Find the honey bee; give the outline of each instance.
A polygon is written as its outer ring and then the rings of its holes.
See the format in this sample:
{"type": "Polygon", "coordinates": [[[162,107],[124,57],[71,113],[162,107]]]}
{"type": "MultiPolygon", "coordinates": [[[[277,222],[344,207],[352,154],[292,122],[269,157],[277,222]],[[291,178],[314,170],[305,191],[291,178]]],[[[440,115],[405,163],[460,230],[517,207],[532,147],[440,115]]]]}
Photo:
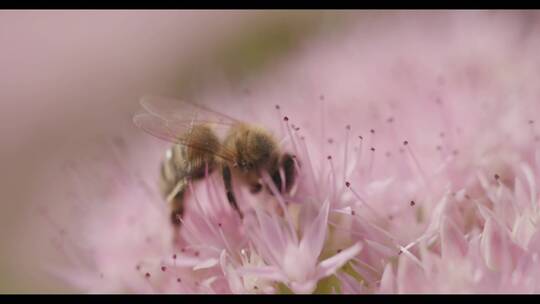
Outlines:
{"type": "Polygon", "coordinates": [[[233,180],[249,187],[250,193],[257,194],[265,187],[271,193],[270,185],[263,183],[263,175],[267,173],[278,192],[289,192],[295,181],[296,176],[295,159],[291,154],[282,151],[271,133],[265,129],[236,119],[203,106],[179,100],[157,97],[144,97],[140,103],[147,112],[133,116],[134,124],[151,135],[174,144],[165,153],[165,159],[161,162],[160,188],[165,200],[171,204],[171,222],[174,227],[179,227],[184,210],[185,197],[189,182],[197,182],[219,169],[222,176],[228,202],[242,219],[243,213],[237,203],[233,189],[233,180]],[[218,136],[221,129],[224,136],[218,136]]]}

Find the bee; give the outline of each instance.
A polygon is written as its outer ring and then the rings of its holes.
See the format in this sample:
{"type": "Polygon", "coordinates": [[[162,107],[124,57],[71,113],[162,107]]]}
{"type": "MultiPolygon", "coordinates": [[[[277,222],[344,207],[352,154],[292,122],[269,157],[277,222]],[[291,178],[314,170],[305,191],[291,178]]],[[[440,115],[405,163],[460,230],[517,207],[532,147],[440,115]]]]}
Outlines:
{"type": "Polygon", "coordinates": [[[183,213],[188,182],[198,182],[218,170],[222,176],[227,199],[231,207],[243,218],[243,211],[239,208],[233,189],[233,181],[248,187],[251,193],[256,194],[265,188],[272,194],[271,186],[264,182],[264,176],[269,177],[275,189],[281,193],[290,192],[297,174],[294,156],[289,153],[281,151],[276,140],[268,130],[236,119],[203,106],[179,100],[151,96],[142,98],[141,103],[146,112],[133,116],[134,123],[149,134],[174,144],[165,152],[165,157],[161,164],[160,187],[163,197],[171,206],[171,220],[173,227],[179,227],[183,213]]]}

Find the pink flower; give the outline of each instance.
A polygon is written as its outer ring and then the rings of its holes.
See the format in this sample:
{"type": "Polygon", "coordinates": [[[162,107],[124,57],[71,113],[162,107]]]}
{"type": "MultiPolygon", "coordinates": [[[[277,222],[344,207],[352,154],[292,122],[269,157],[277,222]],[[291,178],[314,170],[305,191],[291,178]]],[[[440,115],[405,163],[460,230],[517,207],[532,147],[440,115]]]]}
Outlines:
{"type": "MultiPolygon", "coordinates": [[[[199,98],[219,109],[236,102],[229,114],[260,124],[274,132],[283,149],[292,152],[298,161],[299,179],[291,192],[254,195],[237,185],[238,201],[245,215],[242,221],[229,206],[218,174],[192,185],[181,230],[181,245],[171,245],[166,206],[149,187],[149,196],[138,195],[137,184],[155,182],[154,172],[128,181],[116,192],[118,210],[99,220],[99,226],[109,232],[92,241],[94,265],[115,271],[111,277],[72,275],[73,281],[84,281],[86,290],[107,286],[119,291],[148,292],[228,293],[321,292],[350,293],[468,293],[537,292],[540,272],[537,265],[539,245],[537,177],[540,167],[535,118],[540,111],[538,82],[523,79],[539,79],[540,62],[536,57],[540,45],[536,35],[522,33],[539,31],[537,24],[523,21],[538,19],[537,15],[501,15],[482,12],[454,13],[403,13],[407,18],[389,18],[383,33],[374,34],[362,23],[349,29],[345,35],[322,39],[289,59],[282,67],[249,84],[249,92],[243,94],[220,88],[207,91],[199,98]],[[123,238],[131,233],[127,226],[113,230],[123,212],[139,215],[138,238],[123,238]],[[158,243],[145,243],[143,235],[155,235],[158,243]],[[141,265],[137,272],[132,264],[141,265]]],[[[153,152],[138,158],[157,167],[159,155],[153,152]]]]}

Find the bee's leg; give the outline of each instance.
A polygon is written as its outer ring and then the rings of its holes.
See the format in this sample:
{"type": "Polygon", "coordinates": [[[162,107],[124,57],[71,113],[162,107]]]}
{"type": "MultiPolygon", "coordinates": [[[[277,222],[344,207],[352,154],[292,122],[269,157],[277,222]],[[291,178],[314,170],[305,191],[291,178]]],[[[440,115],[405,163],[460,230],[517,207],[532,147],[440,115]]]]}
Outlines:
{"type": "Polygon", "coordinates": [[[261,183],[257,182],[258,183],[251,184],[250,187],[250,193],[255,194],[259,193],[262,189],[263,187],[261,183]]]}
{"type": "Polygon", "coordinates": [[[185,191],[183,190],[177,193],[171,201],[171,220],[173,227],[173,243],[176,244],[180,241],[180,233],[181,219],[183,215],[184,211],[184,195],[185,191]]]}
{"type": "Polygon", "coordinates": [[[184,200],[184,191],[181,191],[177,193],[177,195],[172,199],[171,204],[171,220],[172,224],[176,227],[179,227],[181,224],[181,220],[180,220],[183,214],[184,210],[183,204],[184,200]]]}
{"type": "MultiPolygon", "coordinates": [[[[272,175],[272,180],[279,192],[288,192],[294,183],[296,174],[294,159],[291,154],[285,153],[280,159],[278,169],[272,175]],[[282,179],[282,174],[284,175],[282,179]],[[283,181],[283,178],[286,179],[283,181]]],[[[269,190],[270,194],[272,192],[269,190]]]]}
{"type": "Polygon", "coordinates": [[[238,213],[241,219],[243,218],[243,215],[237,204],[236,199],[233,192],[232,181],[232,176],[231,171],[229,167],[225,165],[222,170],[222,174],[226,192],[227,198],[227,199],[230,204],[238,213]]]}
{"type": "Polygon", "coordinates": [[[297,174],[295,166],[295,161],[292,155],[287,153],[284,153],[281,158],[280,162],[280,166],[283,170],[285,178],[285,191],[288,192],[292,187],[293,186],[296,179],[296,174],[297,174]]]}

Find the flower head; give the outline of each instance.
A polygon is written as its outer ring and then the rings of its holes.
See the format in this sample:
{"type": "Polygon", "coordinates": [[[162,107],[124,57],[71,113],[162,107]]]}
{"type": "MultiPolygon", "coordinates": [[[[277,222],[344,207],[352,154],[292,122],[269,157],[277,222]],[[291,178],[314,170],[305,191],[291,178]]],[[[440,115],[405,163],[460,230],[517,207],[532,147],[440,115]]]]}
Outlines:
{"type": "MultiPolygon", "coordinates": [[[[538,79],[538,42],[533,34],[522,38],[514,29],[522,26],[522,16],[492,16],[488,13],[439,14],[437,22],[427,15],[418,16],[422,22],[436,25],[446,38],[398,18],[384,35],[374,35],[364,26],[353,27],[345,36],[317,42],[281,69],[250,85],[250,94],[241,94],[221,90],[209,91],[200,98],[217,107],[229,101],[238,101],[238,116],[272,130],[282,150],[293,153],[298,174],[296,183],[289,193],[278,192],[268,174],[261,174],[261,182],[271,190],[255,195],[236,182],[234,189],[245,215],[242,220],[229,205],[223,183],[218,175],[212,175],[199,182],[190,184],[179,244],[170,243],[171,227],[167,226],[167,207],[151,187],[153,174],[133,176],[111,197],[100,198],[119,202],[93,229],[93,263],[108,271],[104,276],[72,275],[73,282],[84,282],[84,290],[99,290],[103,287],[139,292],[232,293],[317,292],[366,293],[412,293],[537,292],[540,273],[537,266],[540,247],[538,181],[540,166],[537,129],[534,119],[540,111],[537,81],[520,81],[524,79],[538,79]],[[514,27],[484,27],[477,19],[490,25],[492,18],[514,27]],[[134,225],[123,226],[118,219],[134,217],[134,225]]],[[[158,154],[148,152],[143,161],[159,164],[158,154]]]]}

